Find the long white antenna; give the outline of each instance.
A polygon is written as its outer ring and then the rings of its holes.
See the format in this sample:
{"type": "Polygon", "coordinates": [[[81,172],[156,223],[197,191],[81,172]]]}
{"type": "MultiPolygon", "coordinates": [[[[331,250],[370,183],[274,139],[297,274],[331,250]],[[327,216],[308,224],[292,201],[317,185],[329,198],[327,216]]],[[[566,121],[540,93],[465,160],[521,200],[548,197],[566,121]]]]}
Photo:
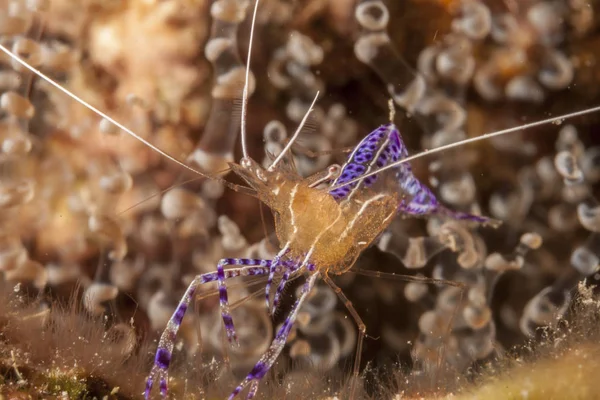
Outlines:
{"type": "Polygon", "coordinates": [[[429,155],[441,152],[453,148],[498,136],[532,128],[550,123],[562,122],[564,120],[600,111],[600,105],[584,110],[566,114],[530,123],[515,127],[488,133],[475,137],[459,141],[431,149],[424,150],[423,152],[404,158],[388,165],[365,174],[359,177],[334,186],[328,189],[333,190],[360,181],[365,178],[393,168],[410,161],[429,155]]]}
{"type": "Polygon", "coordinates": [[[242,97],[241,126],[241,141],[243,157],[248,159],[248,154],[246,142],[246,120],[249,86],[250,63],[251,59],[251,54],[255,24],[257,13],[258,8],[259,0],[256,0],[252,18],[250,34],[248,51],[245,74],[245,80],[242,97]]]}
{"type": "Polygon", "coordinates": [[[193,168],[165,152],[145,139],[114,119],[63,87],[37,69],[30,65],[8,49],[4,45],[0,44],[0,50],[24,67],[42,79],[74,100],[103,118],[107,120],[156,152],[188,170],[206,178],[225,182],[220,178],[214,177],[193,168]]]}
{"type": "Polygon", "coordinates": [[[302,129],[305,124],[310,113],[313,109],[319,95],[319,91],[318,90],[309,108],[305,114],[293,136],[276,158],[268,168],[269,171],[271,171],[290,149],[294,142],[298,137],[302,129]]]}

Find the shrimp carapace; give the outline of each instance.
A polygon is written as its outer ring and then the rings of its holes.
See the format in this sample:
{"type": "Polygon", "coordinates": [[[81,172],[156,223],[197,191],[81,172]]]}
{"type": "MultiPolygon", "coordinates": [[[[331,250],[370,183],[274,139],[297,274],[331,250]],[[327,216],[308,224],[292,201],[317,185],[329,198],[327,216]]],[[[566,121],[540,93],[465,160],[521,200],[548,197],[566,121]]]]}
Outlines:
{"type": "Polygon", "coordinates": [[[313,187],[314,177],[303,178],[293,172],[277,169],[271,171],[263,169],[259,164],[250,159],[245,159],[239,164],[231,164],[232,170],[244,179],[253,188],[257,191],[259,199],[269,206],[274,213],[276,232],[281,244],[286,244],[289,249],[288,257],[294,259],[303,259],[307,262],[334,274],[340,274],[351,268],[359,254],[385,229],[397,212],[400,197],[397,191],[381,191],[366,187],[359,190],[352,197],[339,202],[325,189],[313,187]]]}

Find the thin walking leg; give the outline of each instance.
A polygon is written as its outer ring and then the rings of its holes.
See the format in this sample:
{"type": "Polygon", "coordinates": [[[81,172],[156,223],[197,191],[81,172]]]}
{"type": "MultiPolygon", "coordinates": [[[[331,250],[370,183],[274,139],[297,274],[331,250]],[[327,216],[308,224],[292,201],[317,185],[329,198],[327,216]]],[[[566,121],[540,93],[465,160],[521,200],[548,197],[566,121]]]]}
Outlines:
{"type": "MultiPolygon", "coordinates": [[[[446,336],[447,338],[449,336],[452,330],[453,322],[462,304],[465,291],[467,289],[467,285],[461,282],[439,279],[402,275],[377,271],[363,270],[356,268],[352,268],[350,271],[361,275],[378,278],[383,278],[387,280],[393,280],[407,282],[416,282],[426,284],[430,284],[443,285],[457,287],[460,289],[460,297],[455,306],[447,327],[446,336]]],[[[440,353],[438,359],[438,367],[440,367],[444,354],[440,354],[445,350],[445,346],[441,346],[439,349],[440,353]]]]}
{"type": "MultiPolygon", "coordinates": [[[[233,289],[243,288],[247,288],[259,284],[263,284],[265,277],[260,275],[255,278],[250,279],[246,281],[234,283],[235,284],[229,284],[227,288],[229,291],[233,289]]],[[[220,289],[216,288],[215,289],[211,289],[195,295],[194,300],[197,303],[208,298],[218,294],[220,289]]],[[[233,305],[231,303],[229,308],[233,309],[233,305]]]]}
{"type": "Polygon", "coordinates": [[[356,391],[356,386],[358,381],[360,364],[363,343],[366,332],[366,326],[356,310],[350,301],[345,295],[340,287],[337,286],[329,276],[325,274],[323,277],[324,281],[331,287],[345,306],[357,324],[359,334],[357,340],[357,344],[353,368],[352,379],[350,389],[349,399],[353,399],[356,391]]]}
{"type": "MultiPolygon", "coordinates": [[[[275,313],[279,305],[280,301],[282,295],[286,285],[298,277],[298,273],[304,265],[303,263],[300,267],[296,266],[294,268],[286,269],[283,274],[280,282],[275,294],[273,302],[273,314],[275,313]]],[[[310,271],[314,271],[315,267],[312,263],[305,266],[310,271]]]]}
{"type": "Polygon", "coordinates": [[[225,277],[227,272],[224,267],[228,265],[251,266],[267,267],[269,271],[272,266],[272,262],[268,260],[256,259],[232,258],[226,258],[220,260],[217,266],[217,280],[219,292],[220,307],[227,337],[229,342],[239,346],[238,340],[231,315],[230,310],[227,291],[225,283],[225,277]]]}
{"type": "MultiPolygon", "coordinates": [[[[228,290],[239,288],[249,288],[260,283],[262,285],[265,278],[263,274],[243,282],[239,282],[228,285],[228,290]]],[[[194,303],[193,313],[198,313],[198,303],[203,300],[219,293],[219,288],[209,290],[200,294],[197,294],[193,297],[194,303]]],[[[262,290],[264,290],[264,284],[261,289],[252,293],[252,294],[230,305],[230,310],[233,310],[246,301],[251,299],[261,294],[262,290]]],[[[196,335],[198,342],[198,347],[196,351],[198,354],[202,354],[202,329],[200,321],[196,320],[196,335]]]]}
{"type": "Polygon", "coordinates": [[[266,374],[270,369],[286,344],[287,338],[295,321],[300,308],[306,299],[308,295],[314,286],[318,274],[314,273],[308,277],[306,282],[303,287],[300,295],[296,301],[290,313],[278,331],[271,345],[255,365],[251,371],[235,390],[231,394],[228,399],[231,400],[237,396],[246,386],[251,385],[247,398],[252,399],[256,392],[259,382],[266,374]]]}
{"type": "Polygon", "coordinates": [[[280,264],[282,258],[288,250],[289,246],[289,243],[287,243],[280,252],[276,255],[272,261],[270,268],[268,279],[266,283],[265,290],[266,303],[267,309],[272,316],[274,313],[274,308],[276,307],[271,308],[270,301],[270,295],[272,282],[273,282],[277,266],[280,264]]]}
{"type": "Polygon", "coordinates": [[[272,309],[271,311],[271,315],[274,315],[279,305],[280,299],[286,284],[288,283],[290,276],[293,271],[287,270],[283,273],[283,274],[280,282],[276,290],[276,292],[274,296],[272,309]]]}
{"type": "Polygon", "coordinates": [[[392,273],[388,273],[379,271],[365,270],[354,267],[349,270],[352,272],[361,275],[378,278],[382,278],[399,281],[408,282],[415,282],[419,283],[452,286],[460,288],[463,290],[467,287],[464,283],[456,281],[423,277],[404,275],[392,273]]]}
{"type": "MultiPolygon", "coordinates": [[[[149,399],[154,382],[158,380],[160,392],[163,397],[166,397],[168,381],[168,368],[170,363],[176,336],[186,312],[198,286],[205,283],[216,281],[220,278],[218,271],[197,276],[190,284],[161,336],[155,358],[154,364],[146,382],[145,399],[149,399]]],[[[223,271],[222,280],[234,278],[240,276],[250,276],[263,275],[269,273],[270,261],[265,266],[236,268],[223,271]]]]}

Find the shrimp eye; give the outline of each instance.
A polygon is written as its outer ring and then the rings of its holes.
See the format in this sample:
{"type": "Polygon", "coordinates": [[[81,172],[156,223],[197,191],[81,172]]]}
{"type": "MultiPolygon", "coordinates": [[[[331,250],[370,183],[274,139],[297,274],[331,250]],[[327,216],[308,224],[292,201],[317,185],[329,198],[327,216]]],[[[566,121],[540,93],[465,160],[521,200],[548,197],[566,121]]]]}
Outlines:
{"type": "Polygon", "coordinates": [[[261,169],[256,169],[255,174],[257,178],[263,182],[267,182],[267,178],[264,173],[261,169]]]}
{"type": "Polygon", "coordinates": [[[249,168],[252,166],[252,163],[250,159],[246,157],[243,157],[240,161],[240,165],[244,168],[248,169],[249,168]]]}
{"type": "Polygon", "coordinates": [[[330,174],[332,178],[336,178],[340,175],[341,171],[341,166],[337,164],[334,164],[329,167],[329,174],[330,174]]]}

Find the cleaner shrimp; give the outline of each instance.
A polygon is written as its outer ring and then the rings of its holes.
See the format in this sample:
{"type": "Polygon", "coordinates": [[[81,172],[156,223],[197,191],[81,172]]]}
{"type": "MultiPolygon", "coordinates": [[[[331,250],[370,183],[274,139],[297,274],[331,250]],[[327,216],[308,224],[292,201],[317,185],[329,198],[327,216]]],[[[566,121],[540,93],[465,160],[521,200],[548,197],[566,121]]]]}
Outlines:
{"type": "MultiPolygon", "coordinates": [[[[300,309],[319,278],[331,287],[348,310],[358,326],[358,334],[349,398],[354,396],[366,326],[348,298],[334,282],[332,276],[351,272],[362,273],[353,266],[360,254],[371,245],[397,215],[420,217],[434,215],[486,225],[496,226],[498,222],[487,217],[455,211],[440,203],[432,191],[414,176],[409,162],[427,155],[497,136],[600,111],[600,106],[491,133],[435,148],[410,157],[398,129],[392,121],[373,130],[356,146],[342,166],[336,165],[304,179],[295,168],[290,151],[317,100],[318,94],[293,136],[268,167],[264,168],[249,156],[246,144],[246,118],[249,93],[249,71],[247,67],[242,99],[241,140],[243,155],[239,163],[229,163],[231,170],[245,181],[250,187],[238,186],[200,171],[175,158],[67,90],[0,44],[0,50],[45,81],[163,156],[198,175],[210,179],[217,179],[233,189],[256,197],[271,209],[275,218],[275,231],[282,248],[273,259],[226,258],[219,261],[216,271],[196,276],[189,285],[160,339],[153,366],[147,381],[145,397],[149,398],[153,387],[157,383],[162,397],[167,395],[168,371],[177,332],[199,285],[217,281],[221,313],[229,343],[238,343],[225,281],[242,276],[266,276],[266,305],[272,315],[278,309],[285,284],[303,275],[306,279],[299,295],[268,349],[228,398],[234,398],[249,386],[247,398],[253,398],[258,391],[259,383],[271,368],[282,351],[300,309]],[[270,288],[276,280],[280,280],[272,297],[270,288]]],[[[254,27],[258,5],[256,0],[253,14],[247,65],[250,61],[254,27]]],[[[377,272],[377,276],[398,279],[399,275],[377,272]]],[[[447,281],[422,278],[422,282],[443,283],[447,281]]]]}

